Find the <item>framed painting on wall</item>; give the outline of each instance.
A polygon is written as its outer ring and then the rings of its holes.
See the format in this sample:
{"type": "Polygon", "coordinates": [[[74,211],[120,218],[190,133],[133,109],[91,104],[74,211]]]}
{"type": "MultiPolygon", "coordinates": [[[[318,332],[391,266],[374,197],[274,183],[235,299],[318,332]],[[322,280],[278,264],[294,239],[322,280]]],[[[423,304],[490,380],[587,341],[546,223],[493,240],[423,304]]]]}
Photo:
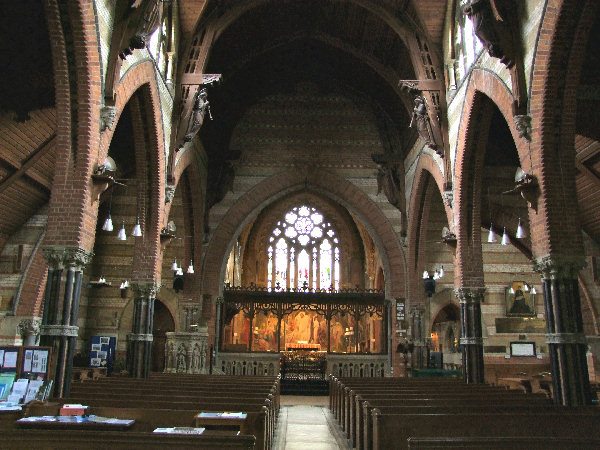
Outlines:
{"type": "Polygon", "coordinates": [[[526,317],[535,316],[535,295],[532,295],[528,287],[526,287],[526,283],[522,281],[513,281],[510,287],[506,289],[506,316],[522,316],[526,317]]]}

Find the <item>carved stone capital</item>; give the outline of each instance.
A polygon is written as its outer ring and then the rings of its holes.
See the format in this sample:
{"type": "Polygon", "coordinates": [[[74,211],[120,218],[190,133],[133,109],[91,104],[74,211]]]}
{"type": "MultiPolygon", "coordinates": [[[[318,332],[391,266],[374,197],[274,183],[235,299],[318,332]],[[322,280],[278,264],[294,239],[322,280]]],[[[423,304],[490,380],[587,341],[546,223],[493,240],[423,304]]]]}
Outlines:
{"type": "Polygon", "coordinates": [[[22,319],[17,326],[17,331],[21,336],[25,336],[38,335],[40,331],[42,320],[41,318],[33,317],[35,318],[22,319]]]}
{"type": "Polygon", "coordinates": [[[528,115],[514,115],[514,121],[519,137],[524,138],[528,141],[531,141],[532,125],[531,126],[532,117],[528,115]]]}
{"type": "Polygon", "coordinates": [[[132,342],[152,342],[153,340],[153,335],[151,334],[141,334],[131,333],[127,335],[128,341],[132,342]]]}
{"type": "Polygon", "coordinates": [[[113,128],[117,112],[117,107],[113,106],[103,106],[100,110],[100,131],[103,132],[107,129],[113,130],[113,128]]]}
{"type": "Polygon", "coordinates": [[[47,246],[43,248],[43,255],[51,268],[56,269],[71,268],[77,271],[81,271],[87,265],[92,261],[93,253],[79,247],[57,246],[47,246]]]}
{"type": "Polygon", "coordinates": [[[78,332],[79,328],[78,326],[62,325],[42,325],[41,328],[40,334],[44,336],[74,337],[78,337],[78,332]]]}
{"type": "Polygon", "coordinates": [[[484,299],[485,287],[461,287],[456,289],[455,290],[455,294],[460,303],[481,303],[484,299]]]}
{"type": "Polygon", "coordinates": [[[461,337],[459,341],[461,345],[483,345],[483,338],[481,337],[461,337]]]}
{"type": "Polygon", "coordinates": [[[131,286],[134,292],[134,298],[156,298],[156,296],[160,290],[161,285],[153,281],[148,282],[132,282],[131,286]]]}
{"type": "Polygon", "coordinates": [[[580,270],[586,265],[584,257],[579,255],[548,255],[534,260],[534,270],[539,273],[543,279],[554,279],[559,278],[572,279],[576,278],[580,270]]]}
{"type": "Polygon", "coordinates": [[[546,343],[551,344],[587,344],[586,338],[584,333],[547,333],[546,336],[546,343]]]}
{"type": "Polygon", "coordinates": [[[176,190],[176,186],[172,184],[166,184],[165,187],[165,204],[168,203],[172,202],[176,190]]]}

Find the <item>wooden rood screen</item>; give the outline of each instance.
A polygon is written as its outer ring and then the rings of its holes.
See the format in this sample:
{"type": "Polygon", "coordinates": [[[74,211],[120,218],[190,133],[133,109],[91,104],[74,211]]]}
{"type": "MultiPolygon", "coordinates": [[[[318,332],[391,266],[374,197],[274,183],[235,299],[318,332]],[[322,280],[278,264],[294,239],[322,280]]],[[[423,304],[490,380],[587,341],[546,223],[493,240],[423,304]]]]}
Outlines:
{"type": "Polygon", "coordinates": [[[305,348],[316,349],[329,353],[339,353],[386,354],[386,349],[389,308],[382,291],[357,289],[336,291],[313,289],[266,290],[267,288],[250,287],[252,288],[226,288],[219,310],[220,330],[220,350],[238,352],[278,352],[291,348],[305,348]]]}

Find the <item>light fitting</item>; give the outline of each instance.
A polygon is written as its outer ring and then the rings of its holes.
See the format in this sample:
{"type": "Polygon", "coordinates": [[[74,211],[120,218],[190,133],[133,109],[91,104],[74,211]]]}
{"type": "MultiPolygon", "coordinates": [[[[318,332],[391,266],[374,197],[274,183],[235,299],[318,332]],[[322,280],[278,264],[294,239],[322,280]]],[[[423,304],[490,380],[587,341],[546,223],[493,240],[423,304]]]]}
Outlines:
{"type": "Polygon", "coordinates": [[[110,232],[114,230],[113,225],[112,219],[110,213],[109,214],[104,223],[102,229],[104,231],[110,232]]]}
{"type": "Polygon", "coordinates": [[[187,269],[187,273],[190,274],[194,274],[194,270],[193,263],[194,262],[190,261],[190,264],[187,269]]]}
{"type": "Polygon", "coordinates": [[[139,216],[136,221],[136,223],[132,231],[132,236],[137,237],[141,237],[142,235],[141,227],[139,221],[139,216]]]}
{"type": "Polygon", "coordinates": [[[487,242],[490,243],[494,243],[496,238],[495,235],[492,224],[490,224],[489,232],[487,242]]]}
{"type": "Polygon", "coordinates": [[[122,227],[119,231],[117,237],[118,240],[124,241],[127,239],[126,234],[126,232],[124,226],[124,221],[122,224],[122,227]]]}
{"type": "Polygon", "coordinates": [[[518,225],[516,233],[516,237],[517,239],[521,239],[525,237],[526,236],[523,228],[522,225],[520,218],[519,217],[518,225]]]}
{"type": "Polygon", "coordinates": [[[506,228],[504,227],[503,235],[502,236],[501,245],[509,245],[509,241],[510,243],[508,236],[506,232],[506,228]]]}
{"type": "Polygon", "coordinates": [[[177,272],[178,268],[177,260],[175,258],[172,264],[172,270],[176,272],[177,272]]]}

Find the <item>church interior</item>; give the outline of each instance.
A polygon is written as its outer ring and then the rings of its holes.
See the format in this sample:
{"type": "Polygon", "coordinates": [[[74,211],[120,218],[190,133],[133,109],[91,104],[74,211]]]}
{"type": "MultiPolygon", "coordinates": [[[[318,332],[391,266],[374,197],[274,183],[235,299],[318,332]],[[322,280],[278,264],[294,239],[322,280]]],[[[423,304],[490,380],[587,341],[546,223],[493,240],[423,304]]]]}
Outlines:
{"type": "MultiPolygon", "coordinates": [[[[328,395],[327,420],[344,437],[324,448],[371,448],[600,448],[597,405],[600,375],[600,4],[595,0],[22,0],[12,3],[0,32],[4,58],[0,95],[0,398],[6,401],[2,376],[50,381],[47,398],[92,405],[96,415],[118,415],[116,399],[101,399],[102,393],[156,382],[139,393],[137,424],[188,427],[190,420],[174,413],[157,425],[148,410],[185,410],[214,396],[213,409],[248,411],[239,435],[153,436],[140,427],[124,441],[115,433],[114,448],[186,446],[194,439],[207,439],[199,448],[281,448],[280,394],[328,395]],[[417,396],[433,397],[427,411],[447,415],[445,425],[422,419],[424,403],[415,404],[417,396]],[[173,391],[168,405],[149,398],[178,384],[189,396],[173,391]],[[470,414],[482,421],[482,435],[461,428],[470,414]],[[405,437],[392,440],[399,414],[406,414],[405,437]],[[228,402],[228,388],[241,391],[239,406],[228,402]],[[546,427],[536,429],[539,414],[547,414],[546,427]],[[514,417],[499,416],[516,407],[514,417]],[[531,423],[523,435],[514,430],[531,423]]],[[[76,448],[90,436],[65,437],[48,430],[29,430],[23,448],[43,437],[76,448]]],[[[19,430],[0,414],[0,426],[19,449],[19,430]]],[[[197,417],[195,424],[211,430],[217,420],[197,417]]],[[[49,409],[46,399],[24,413],[49,409]]]]}

